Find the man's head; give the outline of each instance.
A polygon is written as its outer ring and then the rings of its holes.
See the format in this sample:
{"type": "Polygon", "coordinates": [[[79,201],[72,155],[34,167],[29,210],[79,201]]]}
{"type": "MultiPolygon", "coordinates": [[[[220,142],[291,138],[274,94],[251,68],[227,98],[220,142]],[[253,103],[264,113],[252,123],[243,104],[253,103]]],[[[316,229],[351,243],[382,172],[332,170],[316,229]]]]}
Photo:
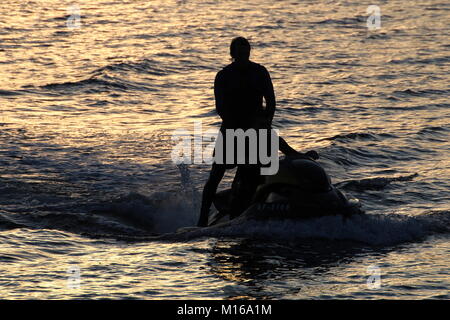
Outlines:
{"type": "Polygon", "coordinates": [[[237,37],[232,40],[230,47],[230,54],[234,61],[242,61],[249,60],[251,48],[250,44],[246,38],[242,37],[237,37]]]}

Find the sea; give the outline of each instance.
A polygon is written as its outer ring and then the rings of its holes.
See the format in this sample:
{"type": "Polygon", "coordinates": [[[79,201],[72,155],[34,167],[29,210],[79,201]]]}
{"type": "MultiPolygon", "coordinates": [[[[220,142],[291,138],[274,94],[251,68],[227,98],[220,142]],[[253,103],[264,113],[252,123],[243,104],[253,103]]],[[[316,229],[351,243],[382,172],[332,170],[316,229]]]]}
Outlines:
{"type": "MultiPolygon", "coordinates": [[[[8,299],[394,299],[450,299],[450,275],[450,2],[443,0],[378,0],[374,1],[334,0],[273,1],[269,0],[73,0],[1,0],[0,9],[0,299],[8,299]],[[251,60],[268,68],[278,101],[273,125],[291,146],[302,152],[317,150],[321,163],[341,192],[359,199],[366,214],[343,219],[340,215],[300,220],[291,219],[237,220],[217,227],[196,228],[203,187],[209,175],[210,164],[200,161],[174,162],[173,151],[180,133],[194,142],[195,130],[217,130],[221,122],[215,110],[213,86],[216,73],[231,62],[228,49],[232,38],[244,35],[252,45],[251,60]]],[[[219,190],[228,188],[236,171],[228,170],[219,190]]]]}

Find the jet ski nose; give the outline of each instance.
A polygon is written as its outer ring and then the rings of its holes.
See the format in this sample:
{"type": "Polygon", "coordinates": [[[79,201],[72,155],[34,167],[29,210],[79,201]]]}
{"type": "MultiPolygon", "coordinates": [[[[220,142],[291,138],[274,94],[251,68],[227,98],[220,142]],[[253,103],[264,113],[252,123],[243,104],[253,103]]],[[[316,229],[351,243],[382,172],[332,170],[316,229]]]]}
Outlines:
{"type": "Polygon", "coordinates": [[[290,167],[292,173],[295,177],[298,182],[298,185],[302,187],[305,191],[320,192],[328,192],[331,188],[331,180],[323,168],[319,164],[314,161],[306,159],[296,159],[291,162],[290,167]]]}

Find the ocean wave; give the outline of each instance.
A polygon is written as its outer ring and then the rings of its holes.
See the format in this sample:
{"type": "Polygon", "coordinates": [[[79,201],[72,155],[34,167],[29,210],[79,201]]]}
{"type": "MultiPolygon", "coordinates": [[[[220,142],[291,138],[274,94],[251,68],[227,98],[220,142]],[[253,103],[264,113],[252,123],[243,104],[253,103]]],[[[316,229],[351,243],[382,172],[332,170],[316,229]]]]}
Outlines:
{"type": "MultiPolygon", "coordinates": [[[[413,241],[420,241],[428,236],[438,234],[447,234],[450,230],[450,216],[448,211],[429,211],[417,216],[412,216],[392,213],[388,214],[369,214],[357,215],[347,218],[340,216],[330,216],[308,219],[272,219],[256,220],[243,216],[231,221],[213,227],[201,228],[194,227],[197,217],[198,205],[199,196],[181,192],[176,194],[170,193],[156,193],[149,197],[137,194],[131,194],[119,199],[108,206],[103,207],[103,212],[96,212],[101,216],[108,217],[125,225],[141,231],[136,233],[126,232],[113,232],[101,234],[105,228],[92,227],[90,231],[84,233],[90,237],[107,238],[133,242],[150,241],[189,241],[205,237],[216,238],[243,238],[269,240],[292,241],[306,239],[314,239],[352,241],[377,246],[393,245],[413,241]]],[[[381,188],[394,181],[409,181],[418,175],[414,175],[377,179],[368,179],[363,182],[349,182],[364,188],[381,188]]]]}
{"type": "Polygon", "coordinates": [[[51,204],[47,201],[41,205],[36,201],[22,207],[12,206],[13,211],[0,210],[0,230],[7,230],[17,228],[44,229],[52,229],[65,231],[83,235],[89,237],[113,237],[137,235],[144,236],[175,232],[179,228],[195,225],[197,217],[199,198],[199,194],[194,191],[187,181],[178,193],[166,192],[156,192],[148,196],[133,192],[104,202],[90,203],[71,203],[64,201],[51,204]]]}
{"type": "MultiPolygon", "coordinates": [[[[418,216],[410,216],[398,214],[366,214],[345,218],[341,216],[331,216],[308,219],[274,219],[256,220],[243,216],[223,224],[206,228],[194,227],[198,216],[200,195],[195,189],[187,166],[180,166],[181,188],[176,192],[156,192],[148,196],[137,193],[130,193],[107,202],[84,206],[87,212],[71,212],[67,206],[59,208],[41,207],[38,211],[19,212],[11,213],[3,210],[0,215],[0,227],[4,225],[5,230],[13,228],[54,229],[76,233],[91,238],[109,238],[126,241],[188,241],[206,237],[217,238],[243,238],[284,241],[293,241],[305,239],[315,239],[351,241],[376,246],[392,245],[406,242],[419,241],[430,235],[450,232],[450,217],[447,211],[431,211],[418,216]]],[[[345,181],[338,184],[340,188],[354,190],[380,190],[393,182],[413,180],[418,174],[412,174],[407,176],[387,177],[345,181]]]]}
{"type": "Polygon", "coordinates": [[[367,190],[381,190],[390,184],[394,182],[399,182],[410,181],[419,175],[416,173],[404,176],[392,177],[384,177],[368,178],[364,179],[356,180],[343,181],[335,185],[341,188],[347,190],[359,191],[359,192],[367,190]]]}
{"type": "Polygon", "coordinates": [[[398,90],[393,92],[394,95],[401,96],[417,96],[436,95],[442,95],[449,96],[450,92],[449,90],[444,90],[430,89],[420,90],[407,89],[403,90],[398,90]]]}
{"type": "Polygon", "coordinates": [[[318,140],[321,141],[325,141],[344,140],[380,140],[380,138],[390,138],[395,137],[392,135],[387,133],[383,133],[361,132],[352,132],[350,133],[342,134],[338,134],[332,137],[325,138],[318,140]]]}
{"type": "Polygon", "coordinates": [[[368,17],[359,15],[359,16],[343,18],[339,19],[326,19],[314,22],[313,24],[317,24],[321,25],[322,24],[330,24],[343,25],[345,26],[350,25],[352,26],[356,24],[361,24],[359,23],[364,22],[368,19],[366,18],[368,17]]]}
{"type": "MultiPolygon", "coordinates": [[[[38,87],[40,89],[52,91],[59,91],[67,93],[67,90],[81,90],[90,93],[116,91],[128,91],[132,90],[139,91],[157,91],[147,76],[153,76],[160,81],[161,77],[179,71],[175,67],[163,66],[157,61],[146,59],[141,61],[133,62],[119,62],[110,64],[96,69],[92,71],[90,76],[80,80],[46,84],[38,87]],[[146,78],[142,81],[138,81],[140,75],[146,78]]],[[[30,86],[24,86],[24,88],[30,88],[30,86]]],[[[11,94],[9,91],[4,94],[11,94]]],[[[0,95],[3,93],[0,90],[0,95]]]]}
{"type": "Polygon", "coordinates": [[[229,222],[219,225],[205,228],[189,227],[180,229],[176,232],[157,236],[145,237],[120,235],[119,240],[135,242],[133,241],[189,241],[207,237],[212,238],[241,238],[268,241],[285,241],[289,242],[310,239],[317,239],[333,241],[348,241],[356,243],[361,243],[372,246],[390,246],[404,243],[424,240],[428,236],[442,234],[448,234],[450,230],[450,219],[447,211],[440,211],[436,212],[430,212],[420,216],[411,216],[396,214],[371,214],[357,215],[347,218],[340,216],[330,216],[300,220],[285,219],[281,220],[250,220],[245,217],[241,217],[229,222]]]}
{"type": "Polygon", "coordinates": [[[62,92],[65,94],[69,94],[71,92],[76,92],[80,91],[84,93],[115,92],[120,91],[124,92],[133,90],[138,91],[156,91],[156,89],[146,84],[138,83],[134,81],[129,81],[119,77],[120,76],[94,75],[89,78],[77,81],[70,81],[59,83],[51,83],[39,87],[39,89],[62,92]]]}
{"type": "Polygon", "coordinates": [[[3,90],[1,90],[0,88],[0,96],[14,96],[22,94],[18,92],[17,91],[3,90]]]}
{"type": "Polygon", "coordinates": [[[145,196],[138,193],[131,193],[123,197],[118,198],[108,203],[98,205],[92,212],[97,215],[109,218],[124,224],[148,233],[157,233],[157,234],[173,232],[180,228],[195,225],[197,210],[198,196],[187,193],[156,192],[150,196],[145,196]]]}
{"type": "Polygon", "coordinates": [[[113,63],[103,67],[99,68],[93,72],[94,74],[101,73],[105,71],[130,71],[158,76],[162,76],[166,75],[170,72],[175,72],[175,70],[161,67],[157,67],[160,63],[148,59],[144,59],[144,60],[136,62],[121,62],[113,63]]]}
{"type": "Polygon", "coordinates": [[[371,214],[354,216],[346,219],[340,216],[331,216],[300,221],[285,220],[277,221],[260,222],[254,221],[247,221],[243,223],[232,223],[228,226],[222,226],[216,230],[213,229],[200,232],[208,233],[223,236],[248,236],[268,239],[272,238],[277,239],[281,238],[287,240],[303,239],[308,238],[315,238],[331,240],[347,240],[365,243],[371,245],[392,245],[401,243],[421,240],[437,231],[441,232],[445,231],[448,232],[448,223],[445,227],[441,221],[435,220],[433,221],[439,225],[435,226],[426,219],[395,214],[379,215],[371,214]]]}
{"type": "Polygon", "coordinates": [[[10,219],[5,215],[4,215],[2,211],[0,211],[0,229],[1,231],[10,230],[22,227],[24,226],[20,224],[15,222],[10,219]]]}
{"type": "Polygon", "coordinates": [[[36,212],[27,212],[13,213],[2,210],[0,213],[0,228],[7,230],[18,228],[39,229],[39,230],[48,229],[60,230],[88,236],[97,234],[101,234],[110,236],[115,235],[149,235],[150,233],[126,224],[120,222],[114,219],[108,219],[100,215],[64,212],[48,212],[44,211],[36,212]]]}
{"type": "Polygon", "coordinates": [[[365,42],[369,40],[380,39],[384,40],[389,39],[390,39],[391,36],[389,34],[385,33],[369,33],[365,38],[361,40],[361,42],[365,42]]]}
{"type": "Polygon", "coordinates": [[[431,64],[436,65],[448,63],[450,60],[450,56],[444,56],[442,57],[430,58],[426,59],[404,58],[406,59],[393,59],[389,61],[388,62],[388,63],[397,64],[427,64],[425,65],[431,64]]]}
{"type": "Polygon", "coordinates": [[[97,87],[107,89],[119,89],[126,90],[127,86],[122,84],[118,82],[110,81],[99,79],[94,76],[78,81],[71,81],[60,83],[53,83],[44,85],[39,88],[50,90],[59,90],[63,91],[69,89],[80,89],[86,87],[97,87]]]}
{"type": "Polygon", "coordinates": [[[435,126],[429,126],[431,127],[426,127],[417,132],[417,134],[421,135],[422,134],[434,134],[438,133],[447,132],[449,131],[449,129],[445,127],[435,126]]]}

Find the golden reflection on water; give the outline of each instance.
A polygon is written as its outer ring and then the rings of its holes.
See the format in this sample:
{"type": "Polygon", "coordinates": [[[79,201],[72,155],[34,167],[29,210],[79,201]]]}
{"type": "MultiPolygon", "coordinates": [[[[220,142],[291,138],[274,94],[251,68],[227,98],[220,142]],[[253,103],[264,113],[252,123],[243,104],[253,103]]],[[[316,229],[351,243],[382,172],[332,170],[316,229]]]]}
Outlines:
{"type": "MultiPolygon", "coordinates": [[[[105,157],[97,159],[99,163],[127,162],[138,164],[156,164],[169,160],[171,147],[170,136],[175,128],[193,129],[193,119],[203,119],[205,126],[218,126],[218,117],[210,112],[214,107],[212,87],[215,73],[228,62],[228,43],[232,37],[243,32],[250,37],[254,46],[253,59],[267,66],[274,81],[279,107],[274,123],[290,143],[300,150],[329,147],[333,142],[324,138],[352,132],[393,132],[407,140],[409,134],[429,125],[445,127],[448,123],[448,110],[438,109],[420,114],[407,108],[431,103],[448,103],[448,97],[439,95],[395,98],[395,92],[412,88],[418,92],[431,89],[442,90],[448,87],[448,68],[438,63],[407,64],[401,61],[445,57],[446,53],[430,53],[430,47],[446,45],[438,30],[448,29],[448,19],[436,19],[422,13],[417,6],[404,15],[402,1],[383,4],[383,12],[392,18],[384,19],[382,32],[371,34],[364,28],[365,5],[357,3],[347,8],[339,3],[295,3],[263,1],[257,3],[244,15],[241,9],[246,4],[231,1],[197,7],[199,2],[187,1],[185,7],[170,1],[101,2],[75,1],[81,8],[81,29],[66,29],[67,5],[74,2],[56,0],[23,2],[7,0],[0,3],[1,27],[10,29],[1,34],[0,67],[1,90],[23,90],[22,94],[1,96],[0,121],[16,131],[17,146],[27,155],[36,152],[37,145],[48,147],[46,155],[52,155],[55,148],[68,149],[69,159],[82,148],[104,151],[105,157]],[[89,80],[122,80],[146,88],[133,91],[114,87],[102,91],[89,91],[89,80]],[[349,27],[327,26],[326,21],[351,19],[356,16],[363,17],[349,27]],[[123,63],[142,70],[130,72],[107,69],[123,63]],[[349,111],[344,120],[334,108],[349,111]],[[403,113],[388,108],[405,108],[403,113]],[[67,84],[59,88],[45,85],[67,84]],[[282,113],[288,106],[295,111],[282,113]],[[394,37],[404,34],[403,42],[394,37]],[[84,86],[77,83],[85,80],[88,84],[84,86]]],[[[1,251],[18,258],[20,262],[2,264],[2,274],[13,275],[6,286],[0,286],[0,297],[14,297],[13,286],[17,296],[34,298],[90,295],[123,297],[129,295],[175,297],[185,294],[200,295],[220,290],[229,283],[243,285],[266,276],[277,260],[262,256],[255,267],[247,254],[191,252],[189,243],[139,244],[92,244],[86,239],[60,235],[67,243],[60,247],[56,244],[32,249],[29,239],[25,255],[17,246],[1,242],[1,251]],[[77,264],[81,270],[82,290],[67,289],[67,265],[77,264]]],[[[409,274],[423,276],[420,265],[410,267],[415,259],[439,260],[446,248],[443,244],[435,253],[432,248],[410,254],[394,253],[384,259],[392,264],[392,272],[405,272],[400,269],[408,264],[409,274]]],[[[306,281],[311,296],[329,289],[349,294],[358,290],[342,284],[365,271],[357,262],[352,274],[338,269],[328,285],[317,287],[295,274],[292,281],[299,286],[306,281]]],[[[399,165],[401,170],[420,171],[419,179],[425,180],[448,175],[450,163],[447,154],[439,152],[433,156],[435,166],[423,166],[427,159],[399,165]]],[[[22,172],[1,176],[37,182],[51,178],[51,174],[22,172]]],[[[388,285],[413,285],[421,279],[403,277],[386,279],[388,285]]],[[[373,142],[378,147],[388,149],[395,143],[389,140],[373,142]]],[[[427,141],[426,147],[438,151],[444,143],[427,141]]],[[[252,297],[241,292],[230,292],[228,298],[252,297]]],[[[19,230],[6,233],[26,239],[28,235],[19,230]]],[[[448,275],[441,274],[433,280],[448,282],[448,275]]],[[[212,244],[205,240],[199,247],[209,249],[212,244]]],[[[405,142],[404,149],[412,148],[405,142]]]]}

